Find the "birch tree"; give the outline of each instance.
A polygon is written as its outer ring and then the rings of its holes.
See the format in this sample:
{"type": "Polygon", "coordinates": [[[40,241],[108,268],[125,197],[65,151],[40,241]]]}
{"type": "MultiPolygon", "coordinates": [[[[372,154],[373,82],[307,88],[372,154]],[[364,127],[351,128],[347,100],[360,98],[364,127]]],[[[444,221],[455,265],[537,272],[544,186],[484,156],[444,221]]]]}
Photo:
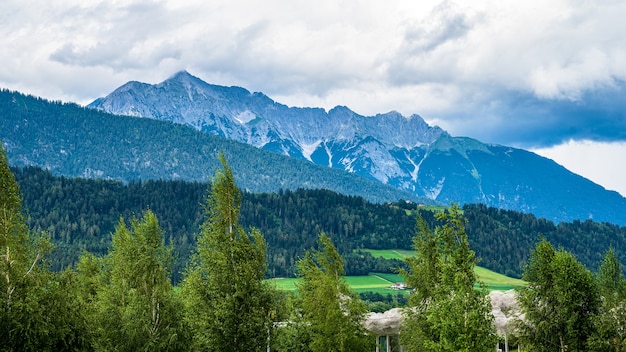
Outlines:
{"type": "Polygon", "coordinates": [[[53,330],[58,327],[54,325],[55,318],[63,318],[54,315],[53,304],[48,299],[57,293],[52,274],[45,265],[45,256],[53,249],[46,235],[32,233],[28,228],[22,206],[21,192],[9,167],[8,159],[3,145],[0,141],[0,349],[9,351],[20,350],[35,350],[49,348],[57,343],[59,338],[64,339],[53,330]]]}
{"type": "MultiPolygon", "coordinates": [[[[112,239],[112,249],[102,260],[103,266],[96,284],[95,312],[93,324],[97,328],[95,343],[96,350],[109,351],[151,351],[184,350],[188,344],[186,328],[183,324],[182,303],[176,295],[170,282],[172,259],[171,248],[166,247],[163,242],[163,234],[156,217],[151,211],[146,211],[141,219],[132,219],[130,230],[121,218],[112,239]]],[[[88,271],[89,263],[98,263],[88,257],[81,260],[81,269],[88,271]]],[[[89,282],[91,274],[84,279],[89,282]]]]}
{"type": "Polygon", "coordinates": [[[310,350],[314,352],[327,352],[367,351],[371,351],[373,339],[367,336],[366,331],[361,324],[367,311],[365,304],[361,301],[359,296],[351,290],[343,277],[344,273],[344,263],[328,235],[321,233],[318,240],[318,250],[307,252],[303,258],[297,262],[298,276],[301,280],[297,285],[297,290],[300,297],[300,306],[302,310],[302,318],[301,323],[305,324],[308,334],[310,350]]]}
{"type": "Polygon", "coordinates": [[[407,351],[492,351],[497,342],[491,309],[491,305],[484,288],[475,289],[476,276],[473,269],[476,263],[474,252],[470,248],[464,226],[464,220],[458,205],[454,204],[447,212],[437,214],[437,220],[444,224],[437,226],[434,231],[429,228],[423,219],[418,219],[416,236],[413,243],[416,255],[407,259],[408,270],[403,272],[407,284],[415,290],[409,298],[409,306],[404,310],[405,318],[400,336],[407,351]]]}
{"type": "Polygon", "coordinates": [[[266,349],[269,337],[273,329],[273,290],[263,281],[266,271],[266,243],[262,234],[254,228],[247,233],[239,223],[239,217],[241,202],[241,193],[235,184],[234,176],[226,161],[224,155],[219,154],[223,169],[217,170],[210,194],[207,199],[205,210],[206,218],[197,241],[197,249],[187,270],[182,287],[182,294],[185,298],[185,319],[192,329],[194,349],[213,351],[260,351],[266,349]]]}
{"type": "Polygon", "coordinates": [[[519,324],[520,338],[524,345],[535,351],[588,351],[587,341],[594,331],[593,320],[598,310],[599,298],[592,274],[570,253],[563,250],[555,250],[550,243],[543,239],[537,244],[524,270],[523,279],[529,282],[529,286],[518,289],[518,296],[520,308],[525,317],[519,324]]]}
{"type": "Polygon", "coordinates": [[[623,275],[623,267],[614,251],[611,247],[605,254],[596,274],[596,281],[601,300],[599,311],[597,315],[594,319],[594,331],[589,342],[590,350],[612,352],[622,352],[626,351],[626,280],[623,275]]]}

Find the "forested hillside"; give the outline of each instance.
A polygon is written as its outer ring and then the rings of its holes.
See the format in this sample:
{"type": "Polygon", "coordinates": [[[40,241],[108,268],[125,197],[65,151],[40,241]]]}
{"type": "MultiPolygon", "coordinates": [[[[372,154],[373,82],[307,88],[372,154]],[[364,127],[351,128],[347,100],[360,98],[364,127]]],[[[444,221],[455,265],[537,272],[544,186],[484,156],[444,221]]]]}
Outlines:
{"type": "Polygon", "coordinates": [[[591,220],[555,223],[542,218],[538,218],[532,215],[473,204],[464,206],[464,216],[467,221],[466,227],[472,247],[476,250],[477,257],[481,258],[480,265],[507,275],[519,276],[535,244],[543,237],[555,246],[573,254],[586,266],[592,270],[596,270],[602,259],[603,255],[610,246],[616,251],[621,261],[626,260],[626,227],[608,223],[596,222],[591,220]]]}
{"type": "MultiPolygon", "coordinates": [[[[105,253],[110,245],[110,237],[121,216],[128,220],[149,208],[156,214],[165,233],[165,240],[175,246],[176,262],[174,269],[175,281],[187,261],[203,218],[201,205],[209,191],[210,184],[178,181],[157,181],[131,182],[125,185],[117,181],[59,177],[39,168],[12,168],[22,189],[31,229],[48,231],[57,248],[53,254],[53,267],[59,269],[74,263],[83,250],[99,254],[105,253]]],[[[415,220],[403,210],[385,205],[370,203],[359,197],[342,196],[327,190],[301,190],[255,194],[244,191],[241,209],[241,223],[245,226],[254,226],[264,234],[269,246],[267,256],[270,276],[292,276],[295,262],[303,252],[314,244],[320,232],[324,231],[335,240],[340,251],[346,255],[346,266],[350,274],[366,274],[377,266],[374,259],[366,254],[351,254],[355,248],[409,248],[415,220]]],[[[378,259],[378,268],[389,270],[389,263],[378,259]]],[[[399,266],[400,262],[392,262],[393,266],[399,266]]]]}
{"type": "MultiPolygon", "coordinates": [[[[115,181],[59,177],[39,168],[12,168],[21,187],[29,217],[28,222],[31,229],[48,231],[57,248],[52,256],[53,268],[58,269],[73,264],[83,250],[98,254],[107,253],[112,233],[121,216],[128,220],[149,208],[156,214],[165,233],[165,241],[174,245],[176,258],[173,279],[177,281],[195,243],[195,237],[203,220],[201,205],[209,191],[208,183],[173,181],[152,181],[124,183],[115,181]]],[[[398,248],[410,249],[415,230],[417,204],[413,203],[373,204],[359,197],[344,196],[327,190],[300,190],[256,194],[244,192],[241,209],[241,222],[245,227],[254,226],[265,235],[268,245],[267,259],[270,276],[292,276],[295,263],[304,250],[313,246],[320,232],[324,231],[331,237],[344,257],[348,274],[362,274],[371,271],[384,271],[401,264],[373,258],[367,253],[353,252],[359,248],[382,249],[398,248]]],[[[501,210],[481,205],[467,205],[463,207],[470,244],[484,267],[510,276],[519,277],[532,248],[541,236],[575,254],[589,268],[596,268],[608,246],[614,247],[621,260],[626,260],[622,249],[626,248],[626,227],[590,221],[555,224],[544,219],[514,211],[501,210]]],[[[434,213],[421,209],[421,214],[432,227],[435,223],[434,213]]]]}
{"type": "Polygon", "coordinates": [[[280,155],[221,137],[201,133],[192,128],[167,122],[134,117],[112,115],[81,107],[77,105],[50,101],[0,89],[0,141],[5,146],[11,166],[38,166],[52,171],[59,176],[111,179],[127,182],[134,180],[179,180],[204,182],[210,180],[215,169],[219,166],[217,155],[222,151],[232,166],[239,188],[253,192],[276,192],[280,188],[332,189],[343,194],[359,195],[373,202],[382,202],[401,199],[410,199],[433,203],[434,201],[356,175],[280,155]]]}

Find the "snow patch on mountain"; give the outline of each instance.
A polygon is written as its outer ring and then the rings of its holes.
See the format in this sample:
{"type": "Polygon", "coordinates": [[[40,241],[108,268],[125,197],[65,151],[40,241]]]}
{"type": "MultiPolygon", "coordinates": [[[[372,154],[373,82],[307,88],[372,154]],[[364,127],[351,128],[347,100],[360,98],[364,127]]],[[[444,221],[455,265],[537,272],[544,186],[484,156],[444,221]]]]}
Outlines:
{"type": "Polygon", "coordinates": [[[407,154],[407,159],[411,164],[414,167],[413,170],[410,175],[411,175],[411,180],[416,181],[418,180],[418,175],[420,167],[421,164],[424,159],[422,158],[419,162],[419,164],[415,163],[415,161],[408,155],[407,154]]]}
{"type": "Polygon", "coordinates": [[[299,145],[302,149],[302,153],[305,158],[310,161],[312,161],[311,156],[313,152],[317,149],[322,142],[321,138],[320,140],[315,141],[312,143],[307,144],[303,143],[299,145]]]}
{"type": "Polygon", "coordinates": [[[256,115],[248,110],[246,110],[242,112],[233,117],[233,118],[241,124],[245,124],[255,119],[256,115]]]}
{"type": "Polygon", "coordinates": [[[328,164],[327,166],[332,168],[333,167],[333,159],[334,159],[332,151],[329,147],[328,144],[324,143],[324,148],[328,157],[328,164]]]}

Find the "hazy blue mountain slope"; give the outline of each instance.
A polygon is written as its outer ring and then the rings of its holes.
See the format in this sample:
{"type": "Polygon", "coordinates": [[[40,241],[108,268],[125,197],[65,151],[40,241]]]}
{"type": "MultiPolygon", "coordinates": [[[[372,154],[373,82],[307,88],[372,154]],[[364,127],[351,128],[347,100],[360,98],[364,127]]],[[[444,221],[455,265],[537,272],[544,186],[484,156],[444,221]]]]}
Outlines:
{"type": "Polygon", "coordinates": [[[496,145],[477,144],[474,140],[457,138],[453,141],[465,141],[460,145],[473,146],[465,149],[460,147],[441,150],[441,146],[432,150],[422,166],[419,179],[424,180],[422,186],[431,187],[437,195],[436,199],[443,202],[456,201],[464,203],[481,203],[505,209],[512,209],[558,221],[571,221],[577,219],[590,219],[626,225],[626,199],[616,192],[606,190],[602,187],[568,170],[551,160],[524,150],[496,145]]]}
{"type": "Polygon", "coordinates": [[[33,165],[48,169],[58,175],[124,180],[153,179],[193,180],[207,181],[219,165],[216,157],[220,151],[224,152],[235,174],[239,187],[252,192],[267,192],[298,188],[327,189],[348,195],[358,195],[375,202],[409,199],[419,202],[433,202],[383,184],[341,171],[315,165],[311,163],[262,150],[224,138],[202,133],[186,126],[156,120],[112,115],[70,104],[55,103],[9,91],[0,91],[0,139],[6,146],[10,164],[17,166],[33,165]]]}
{"type": "Polygon", "coordinates": [[[150,85],[131,81],[103,98],[97,99],[88,107],[116,114],[140,116],[189,125],[201,131],[225,137],[298,159],[305,159],[317,164],[343,170],[440,202],[481,203],[500,208],[534,212],[538,216],[557,221],[581,219],[626,223],[626,199],[617,193],[609,191],[590,181],[572,173],[554,162],[529,152],[504,146],[488,145],[470,138],[453,137],[437,127],[431,127],[418,115],[405,117],[395,112],[368,117],[359,115],[345,107],[337,107],[327,112],[318,108],[293,108],[278,103],[261,93],[251,93],[243,88],[211,85],[183,71],[158,84],[150,85]]]}

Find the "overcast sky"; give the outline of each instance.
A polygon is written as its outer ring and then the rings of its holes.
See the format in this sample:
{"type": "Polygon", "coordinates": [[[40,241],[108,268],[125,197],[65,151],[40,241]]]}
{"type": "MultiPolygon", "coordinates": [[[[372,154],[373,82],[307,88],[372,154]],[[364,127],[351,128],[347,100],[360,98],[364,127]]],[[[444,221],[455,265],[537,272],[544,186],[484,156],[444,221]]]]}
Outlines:
{"type": "Polygon", "coordinates": [[[212,84],[236,85],[264,93],[279,102],[292,106],[334,107],[342,104],[365,116],[395,110],[405,115],[418,114],[432,125],[438,125],[456,136],[469,136],[483,141],[533,150],[608,188],[626,195],[626,29],[626,2],[618,0],[524,1],[481,0],[459,1],[396,0],[392,1],[292,0],[271,1],[237,0],[92,1],[88,0],[4,0],[0,1],[0,87],[52,99],[86,104],[131,80],[157,84],[182,69],[212,84]]]}

